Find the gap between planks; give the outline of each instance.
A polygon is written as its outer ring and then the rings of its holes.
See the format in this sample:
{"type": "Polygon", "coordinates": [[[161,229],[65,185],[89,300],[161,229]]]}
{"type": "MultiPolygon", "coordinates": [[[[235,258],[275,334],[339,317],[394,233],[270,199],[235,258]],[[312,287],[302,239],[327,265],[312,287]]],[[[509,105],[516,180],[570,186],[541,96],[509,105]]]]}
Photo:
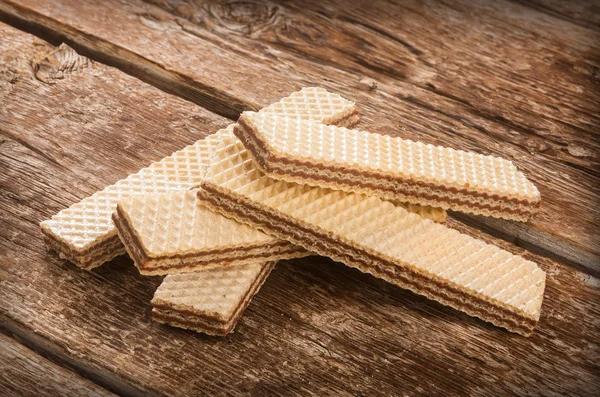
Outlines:
{"type": "Polygon", "coordinates": [[[87,396],[92,397],[116,397],[116,395],[72,371],[57,364],[29,349],[18,341],[3,333],[0,328],[0,394],[6,396],[50,396],[73,397],[87,396]]]}
{"type": "Polygon", "coordinates": [[[38,335],[32,330],[1,314],[0,315],[0,333],[5,335],[13,339],[17,339],[25,346],[41,356],[47,357],[52,361],[64,367],[70,367],[75,369],[81,376],[105,389],[118,395],[135,397],[150,396],[159,396],[145,390],[139,389],[124,380],[114,372],[112,372],[101,366],[92,366],[70,354],[67,346],[62,346],[38,335]]]}

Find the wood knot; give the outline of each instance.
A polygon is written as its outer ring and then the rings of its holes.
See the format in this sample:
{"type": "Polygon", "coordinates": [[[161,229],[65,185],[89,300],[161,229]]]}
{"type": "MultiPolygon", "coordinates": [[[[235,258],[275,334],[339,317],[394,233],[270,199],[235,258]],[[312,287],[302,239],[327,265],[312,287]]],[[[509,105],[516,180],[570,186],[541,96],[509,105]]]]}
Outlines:
{"type": "Polygon", "coordinates": [[[367,87],[369,91],[376,91],[378,87],[378,82],[373,79],[365,77],[360,80],[359,83],[367,87]]]}
{"type": "Polygon", "coordinates": [[[225,28],[233,33],[244,36],[252,36],[255,34],[260,33],[277,25],[279,17],[279,10],[278,6],[271,5],[256,1],[230,1],[221,3],[211,3],[207,5],[205,10],[208,14],[205,22],[212,22],[217,25],[225,28]]]}
{"type": "Polygon", "coordinates": [[[49,53],[41,56],[33,60],[31,65],[36,78],[45,83],[54,84],[59,80],[63,79],[75,72],[91,66],[93,62],[89,59],[80,55],[70,47],[63,43],[49,53]]]}

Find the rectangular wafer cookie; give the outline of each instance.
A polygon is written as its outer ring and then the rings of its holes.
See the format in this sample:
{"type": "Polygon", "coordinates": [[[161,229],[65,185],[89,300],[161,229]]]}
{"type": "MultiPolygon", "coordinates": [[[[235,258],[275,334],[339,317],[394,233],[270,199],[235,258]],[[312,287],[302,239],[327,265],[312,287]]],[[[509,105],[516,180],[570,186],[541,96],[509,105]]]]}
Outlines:
{"type": "Polygon", "coordinates": [[[303,248],[264,233],[254,228],[226,217],[209,209],[200,203],[194,190],[131,196],[119,202],[113,218],[122,242],[142,275],[159,275],[192,272],[209,268],[263,262],[273,262],[279,260],[303,257],[311,254],[303,248]]]}
{"type": "MultiPolygon", "coordinates": [[[[198,200],[194,189],[157,194],[135,195],[119,201],[113,217],[120,239],[142,275],[158,275],[191,272],[204,268],[297,258],[311,255],[304,248],[264,233],[256,229],[226,217],[206,207],[198,200]]],[[[410,211],[439,222],[445,221],[445,211],[435,210],[428,211],[428,207],[402,205],[410,211]]]]}
{"type": "Polygon", "coordinates": [[[213,335],[223,336],[231,332],[253,297],[258,291],[275,265],[275,261],[265,263],[250,263],[242,265],[206,269],[196,272],[170,275],[166,277],[155,293],[152,302],[153,308],[152,312],[154,320],[174,326],[193,330],[213,335]]]}
{"type": "Polygon", "coordinates": [[[48,220],[42,222],[40,226],[47,245],[59,254],[61,258],[66,259],[85,269],[92,269],[117,256],[126,253],[111,218],[118,201],[129,196],[189,189],[199,184],[214,148],[224,130],[217,133],[209,136],[127,177],[60,212],[48,220]]]}
{"type": "MultiPolygon", "coordinates": [[[[125,252],[124,248],[120,241],[111,217],[119,200],[134,195],[191,189],[198,186],[214,147],[221,133],[232,130],[233,124],[225,129],[209,136],[161,160],[73,205],[40,224],[44,239],[49,248],[59,253],[60,257],[68,260],[85,269],[91,269],[125,252]]],[[[315,119],[325,123],[350,126],[358,122],[358,113],[354,103],[320,88],[305,88],[260,111],[271,112],[285,116],[294,115],[302,118],[315,119]]]]}
{"type": "Polygon", "coordinates": [[[539,319],[545,284],[545,273],[534,263],[489,244],[411,213],[377,197],[271,179],[260,171],[242,143],[235,138],[225,137],[216,150],[198,195],[208,206],[225,215],[302,246],[316,253],[327,256],[397,285],[517,333],[529,336],[539,319]]]}
{"type": "Polygon", "coordinates": [[[509,160],[382,135],[320,123],[316,120],[309,120],[266,113],[243,112],[233,132],[245,145],[261,170],[273,178],[342,190],[373,195],[395,201],[431,206],[515,220],[526,221],[538,208],[540,201],[540,191],[509,160]]]}

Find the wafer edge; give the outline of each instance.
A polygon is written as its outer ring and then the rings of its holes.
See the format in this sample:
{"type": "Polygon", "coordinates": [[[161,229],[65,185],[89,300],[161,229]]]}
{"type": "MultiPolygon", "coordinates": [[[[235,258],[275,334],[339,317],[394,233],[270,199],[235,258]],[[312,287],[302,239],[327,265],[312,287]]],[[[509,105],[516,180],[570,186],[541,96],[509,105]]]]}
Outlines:
{"type": "Polygon", "coordinates": [[[478,318],[528,337],[539,320],[520,313],[500,302],[495,303],[450,287],[444,283],[425,277],[402,263],[402,273],[395,272],[399,264],[390,262],[386,263],[385,259],[370,255],[359,248],[335,239],[331,245],[326,243],[333,238],[325,233],[321,233],[303,222],[284,216],[277,211],[259,203],[254,203],[234,193],[226,193],[206,180],[202,185],[203,189],[198,191],[198,197],[208,206],[224,215],[243,223],[249,224],[267,233],[303,246],[319,254],[324,255],[394,284],[478,318]],[[244,216],[239,214],[239,207],[243,208],[244,216]]]}
{"type": "Polygon", "coordinates": [[[49,231],[42,227],[42,232],[45,244],[48,249],[57,253],[61,259],[66,260],[75,264],[79,267],[85,270],[91,270],[116,257],[126,253],[125,248],[121,242],[116,232],[104,238],[92,247],[88,247],[84,250],[78,250],[68,245],[64,240],[59,238],[49,231]]]}
{"type": "Polygon", "coordinates": [[[460,190],[442,185],[436,186],[422,182],[403,179],[399,180],[385,175],[356,170],[349,167],[328,165],[287,157],[283,157],[267,149],[271,146],[243,120],[241,116],[233,131],[247,149],[259,169],[269,176],[291,182],[378,196],[387,200],[398,202],[407,202],[423,206],[438,207],[489,216],[521,221],[527,221],[539,208],[541,200],[512,199],[480,192],[460,190]]]}
{"type": "Polygon", "coordinates": [[[206,269],[247,264],[305,257],[311,255],[304,248],[282,240],[267,244],[252,244],[217,250],[187,254],[174,253],[167,255],[151,257],[144,248],[135,232],[130,226],[129,219],[120,206],[117,206],[117,210],[113,213],[112,217],[117,229],[120,239],[141,275],[161,275],[193,272],[206,269]]]}
{"type": "Polygon", "coordinates": [[[217,336],[224,336],[232,332],[248,305],[264,283],[277,262],[267,262],[259,275],[244,296],[230,318],[223,320],[217,317],[208,315],[189,306],[171,304],[165,300],[154,298],[152,301],[153,308],[152,313],[152,317],[155,321],[177,327],[191,330],[217,336]]]}
{"type": "MultiPolygon", "coordinates": [[[[57,252],[60,258],[67,260],[86,270],[91,270],[114,258],[127,252],[121,243],[116,228],[108,233],[97,238],[82,248],[76,248],[60,237],[54,234],[46,224],[48,220],[44,220],[40,224],[46,247],[50,250],[57,252]]],[[[354,126],[360,121],[358,110],[353,104],[353,110],[335,122],[335,125],[349,128],[354,126]]],[[[154,164],[172,156],[180,151],[177,151],[172,154],[138,171],[149,168],[154,164]]],[[[70,208],[77,203],[74,203],[63,210],[70,208]]],[[[215,134],[211,134],[204,138],[205,139],[215,134]]],[[[185,150],[189,145],[181,150],[185,150]]]]}

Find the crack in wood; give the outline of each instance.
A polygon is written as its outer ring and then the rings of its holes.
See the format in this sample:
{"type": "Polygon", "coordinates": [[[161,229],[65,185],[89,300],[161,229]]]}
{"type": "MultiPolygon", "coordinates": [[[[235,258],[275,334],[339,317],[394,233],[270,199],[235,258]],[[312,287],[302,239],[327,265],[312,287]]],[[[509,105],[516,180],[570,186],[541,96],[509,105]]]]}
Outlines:
{"type": "Polygon", "coordinates": [[[18,28],[26,32],[31,33],[55,45],[66,44],[74,49],[83,56],[117,68],[135,77],[164,91],[195,103],[215,113],[233,120],[237,118],[241,112],[248,109],[246,104],[222,91],[217,90],[200,82],[183,75],[169,72],[152,60],[145,58],[112,43],[105,42],[93,35],[72,29],[62,30],[64,26],[43,17],[31,15],[25,7],[0,2],[0,20],[18,28]]]}

